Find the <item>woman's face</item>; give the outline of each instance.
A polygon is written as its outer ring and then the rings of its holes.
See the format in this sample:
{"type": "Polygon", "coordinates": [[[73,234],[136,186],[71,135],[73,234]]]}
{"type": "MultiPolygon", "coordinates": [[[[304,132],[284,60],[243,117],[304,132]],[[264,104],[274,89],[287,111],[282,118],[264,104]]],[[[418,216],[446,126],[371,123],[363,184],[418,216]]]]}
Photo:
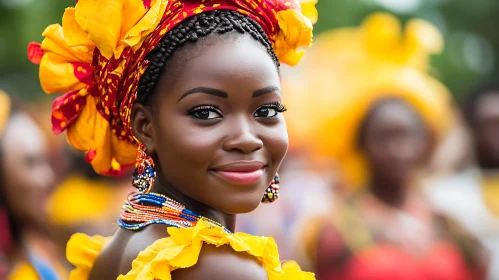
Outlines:
{"type": "Polygon", "coordinates": [[[364,150],[371,167],[372,171],[376,177],[390,184],[398,185],[408,178],[421,162],[425,155],[429,144],[428,135],[423,124],[417,113],[414,109],[403,101],[395,100],[382,101],[371,115],[365,126],[364,142],[364,150]]]}
{"type": "Polygon", "coordinates": [[[3,134],[0,148],[2,157],[0,166],[2,166],[2,190],[5,194],[6,202],[15,219],[24,223],[31,223],[40,224],[46,221],[45,210],[45,204],[48,196],[54,183],[54,174],[49,164],[44,134],[27,114],[21,113],[16,113],[10,119],[3,134]]]}
{"type": "Polygon", "coordinates": [[[153,107],[151,123],[145,125],[148,136],[136,134],[159,161],[156,166],[161,183],[175,188],[195,200],[229,214],[244,213],[254,210],[260,203],[265,189],[268,187],[284,157],[288,146],[288,137],[281,106],[282,94],[280,90],[280,79],[276,66],[264,47],[247,35],[238,38],[214,36],[201,39],[203,42],[180,49],[173,56],[170,64],[172,71],[166,70],[158,85],[153,107]]]}
{"type": "Polygon", "coordinates": [[[476,105],[476,109],[475,124],[473,128],[476,143],[477,155],[482,166],[490,168],[498,168],[499,166],[499,93],[489,93],[480,98],[476,105]]]}

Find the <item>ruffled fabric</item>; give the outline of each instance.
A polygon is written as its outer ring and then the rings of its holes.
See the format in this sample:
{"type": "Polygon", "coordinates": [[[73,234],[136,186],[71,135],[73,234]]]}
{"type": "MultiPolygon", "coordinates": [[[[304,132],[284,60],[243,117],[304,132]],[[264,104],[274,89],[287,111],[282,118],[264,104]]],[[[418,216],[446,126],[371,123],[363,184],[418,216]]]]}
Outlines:
{"type": "Polygon", "coordinates": [[[274,45],[275,50],[281,62],[296,65],[304,53],[297,48],[311,45],[312,39],[312,23],[317,20],[316,0],[286,0],[127,0],[79,0],[74,8],[67,8],[62,19],[62,26],[58,24],[49,26],[42,35],[46,37],[41,44],[31,43],[28,48],[28,57],[33,63],[40,64],[40,80],[43,90],[48,93],[66,93],[54,101],[52,119],[53,131],[57,134],[67,130],[68,139],[71,145],[88,153],[87,159],[98,173],[106,175],[115,174],[125,165],[130,165],[134,163],[137,146],[130,124],[131,108],[136,99],[138,83],[149,63],[145,58],[165,34],[185,19],[203,12],[223,9],[236,11],[253,19],[258,22],[274,45]],[[305,14],[300,10],[303,4],[305,14]]]}
{"type": "Polygon", "coordinates": [[[109,241],[111,238],[107,238],[99,236],[90,237],[84,234],[78,233],[72,236],[69,241],[67,245],[66,256],[69,262],[76,267],[70,274],[69,279],[74,280],[83,279],[87,280],[95,262],[98,256],[104,247],[109,241]]]}
{"type": "MultiPolygon", "coordinates": [[[[197,262],[203,243],[218,246],[229,245],[235,252],[245,252],[255,257],[260,261],[267,272],[269,280],[309,280],[316,279],[312,273],[303,272],[295,262],[288,262],[281,265],[275,241],[271,238],[265,237],[257,237],[243,233],[228,234],[221,227],[214,227],[200,220],[194,228],[168,228],[169,237],[158,240],[139,254],[132,264],[132,270],[125,275],[118,276],[119,280],[137,279],[146,280],[171,280],[171,272],[175,270],[194,266],[197,262]]],[[[102,237],[95,237],[91,238],[81,234],[77,234],[71,238],[67,248],[68,260],[77,267],[71,274],[70,280],[86,280],[97,257],[105,242],[102,237]]]]}

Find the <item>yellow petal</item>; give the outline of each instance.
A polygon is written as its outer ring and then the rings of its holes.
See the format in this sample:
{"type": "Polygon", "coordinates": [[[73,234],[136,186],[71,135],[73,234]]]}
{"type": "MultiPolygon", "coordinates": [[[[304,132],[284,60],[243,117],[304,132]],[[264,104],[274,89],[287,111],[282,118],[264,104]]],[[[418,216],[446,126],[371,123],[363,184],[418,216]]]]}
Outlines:
{"type": "Polygon", "coordinates": [[[128,31],[122,40],[123,46],[130,46],[137,50],[141,45],[145,37],[151,33],[156,28],[159,23],[162,16],[166,10],[167,2],[159,0],[151,2],[151,7],[138,23],[129,30],[128,31]]]}
{"type": "Polygon", "coordinates": [[[317,0],[302,0],[300,1],[302,12],[302,14],[308,18],[311,22],[313,24],[317,23],[318,17],[318,13],[317,9],[315,5],[317,4],[317,0]]]}
{"type": "Polygon", "coordinates": [[[59,24],[55,24],[47,27],[42,34],[45,38],[42,43],[41,47],[45,53],[53,53],[64,58],[67,62],[80,62],[91,63],[93,56],[93,48],[89,48],[84,46],[74,47],[69,46],[66,40],[64,34],[63,29],[59,24]]]}
{"type": "Polygon", "coordinates": [[[64,36],[68,45],[71,46],[87,46],[90,48],[94,46],[94,43],[88,38],[88,34],[84,31],[76,21],[75,16],[75,8],[67,8],[63,16],[62,23],[64,36]]]}
{"type": "Polygon", "coordinates": [[[382,57],[383,58],[386,56],[393,57],[395,53],[399,52],[401,45],[401,33],[402,28],[398,19],[390,14],[384,13],[377,13],[368,17],[362,24],[361,30],[365,40],[367,50],[373,55],[382,57]]]}
{"type": "Polygon", "coordinates": [[[420,50],[429,54],[437,54],[442,52],[444,45],[444,41],[442,35],[438,29],[433,25],[428,22],[419,19],[415,19],[408,22],[406,26],[406,33],[407,47],[416,50],[420,50]]]}
{"type": "Polygon", "coordinates": [[[66,254],[68,261],[76,267],[71,273],[69,277],[70,280],[87,280],[89,276],[95,261],[105,245],[109,242],[110,238],[106,238],[99,236],[90,237],[80,233],[72,235],[67,245],[66,254]]]}
{"type": "Polygon", "coordinates": [[[313,29],[311,21],[298,11],[293,9],[289,9],[287,10],[278,12],[277,17],[280,29],[275,42],[274,47],[275,51],[281,62],[291,65],[296,65],[301,59],[304,53],[303,51],[297,51],[297,48],[301,47],[310,46],[312,41],[312,31],[313,29]]]}
{"type": "Polygon", "coordinates": [[[130,25],[134,20],[138,20],[137,15],[133,9],[126,9],[123,2],[127,2],[128,6],[133,6],[137,7],[137,12],[140,13],[140,9],[136,4],[143,1],[133,0],[128,1],[116,0],[108,0],[104,1],[100,0],[81,0],[76,4],[75,11],[75,19],[84,31],[88,33],[89,38],[93,41],[100,51],[102,55],[108,59],[112,57],[114,51],[122,37],[123,22],[125,22],[123,12],[125,9],[131,14],[125,15],[131,19],[127,21],[130,25]]]}
{"type": "Polygon", "coordinates": [[[103,56],[109,59],[114,55],[115,58],[119,57],[124,49],[129,46],[137,49],[141,44],[146,36],[152,32],[159,23],[163,13],[165,12],[168,1],[164,0],[153,0],[149,9],[145,8],[143,0],[131,0],[127,1],[119,0],[80,0],[77,4],[75,10],[75,19],[81,27],[95,43],[103,56]],[[106,17],[102,17],[101,14],[106,14],[106,17]],[[99,13],[94,12],[99,10],[99,13]]]}
{"type": "Polygon", "coordinates": [[[40,83],[43,90],[47,93],[61,93],[78,90],[87,86],[74,76],[74,66],[63,57],[53,53],[46,53],[42,58],[40,65],[39,72],[40,83]]]}

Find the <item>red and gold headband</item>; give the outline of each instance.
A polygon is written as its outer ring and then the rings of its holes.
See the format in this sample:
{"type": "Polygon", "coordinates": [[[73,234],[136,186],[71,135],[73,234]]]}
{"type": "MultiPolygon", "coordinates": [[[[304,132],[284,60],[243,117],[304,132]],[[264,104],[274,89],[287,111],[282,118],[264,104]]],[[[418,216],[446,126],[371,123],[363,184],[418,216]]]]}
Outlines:
{"type": "Polygon", "coordinates": [[[135,160],[137,145],[130,126],[130,114],[132,106],[136,100],[138,84],[149,63],[145,58],[148,53],[154,49],[163,36],[182,21],[196,14],[214,10],[233,10],[249,17],[259,23],[273,44],[274,49],[280,61],[292,65],[297,64],[304,53],[296,48],[310,45],[312,40],[312,21],[316,21],[318,15],[314,5],[317,0],[302,0],[302,4],[296,0],[107,0],[79,0],[74,8],[66,8],[61,24],[48,25],[43,34],[45,38],[41,44],[31,43],[28,48],[28,57],[34,63],[40,65],[39,75],[43,90],[48,93],[66,93],[55,99],[53,104],[52,123],[54,133],[58,134],[66,130],[69,142],[76,148],[87,152],[86,158],[98,173],[112,175],[119,171],[122,166],[133,164],[135,160]]]}

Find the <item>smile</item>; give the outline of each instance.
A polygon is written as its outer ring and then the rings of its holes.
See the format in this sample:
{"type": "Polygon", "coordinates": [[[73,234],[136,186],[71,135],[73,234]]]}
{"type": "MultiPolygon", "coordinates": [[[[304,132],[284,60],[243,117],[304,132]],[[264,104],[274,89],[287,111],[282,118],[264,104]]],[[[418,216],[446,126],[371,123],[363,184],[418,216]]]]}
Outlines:
{"type": "Polygon", "coordinates": [[[265,165],[260,162],[234,162],[236,163],[227,164],[216,168],[212,170],[215,173],[224,179],[232,182],[233,183],[244,185],[248,185],[256,183],[262,179],[264,172],[265,165]]]}

